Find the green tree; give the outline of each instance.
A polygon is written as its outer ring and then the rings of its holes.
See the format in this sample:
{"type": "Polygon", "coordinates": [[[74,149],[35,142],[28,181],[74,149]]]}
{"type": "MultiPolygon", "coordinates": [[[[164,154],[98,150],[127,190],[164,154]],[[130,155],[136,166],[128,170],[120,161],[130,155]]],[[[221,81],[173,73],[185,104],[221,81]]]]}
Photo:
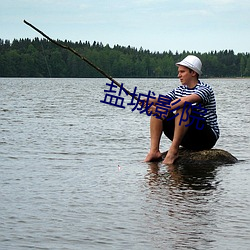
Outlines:
{"type": "Polygon", "coordinates": [[[250,76],[250,57],[248,57],[247,60],[245,69],[244,74],[246,76],[250,76]]]}

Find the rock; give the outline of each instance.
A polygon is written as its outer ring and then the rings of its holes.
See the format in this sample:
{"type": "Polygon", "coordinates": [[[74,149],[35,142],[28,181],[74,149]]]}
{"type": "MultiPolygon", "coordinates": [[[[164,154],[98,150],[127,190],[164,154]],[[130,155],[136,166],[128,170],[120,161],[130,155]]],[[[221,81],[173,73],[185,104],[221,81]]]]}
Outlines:
{"type": "MultiPolygon", "coordinates": [[[[173,163],[176,165],[189,165],[193,164],[198,165],[211,165],[215,166],[225,164],[232,164],[238,162],[237,158],[233,156],[233,155],[226,151],[221,149],[214,149],[198,151],[193,150],[189,150],[182,148],[179,151],[179,158],[173,163]]],[[[163,160],[167,153],[168,152],[164,152],[162,156],[163,160]]]]}

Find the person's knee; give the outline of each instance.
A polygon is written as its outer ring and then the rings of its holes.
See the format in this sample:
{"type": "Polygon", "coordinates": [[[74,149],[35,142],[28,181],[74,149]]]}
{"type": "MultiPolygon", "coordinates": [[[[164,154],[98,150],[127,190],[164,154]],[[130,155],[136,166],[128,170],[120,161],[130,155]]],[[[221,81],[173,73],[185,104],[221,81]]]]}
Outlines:
{"type": "Polygon", "coordinates": [[[150,122],[152,123],[156,123],[154,124],[158,123],[156,124],[162,124],[163,122],[163,120],[162,120],[158,117],[151,115],[150,122]]]}

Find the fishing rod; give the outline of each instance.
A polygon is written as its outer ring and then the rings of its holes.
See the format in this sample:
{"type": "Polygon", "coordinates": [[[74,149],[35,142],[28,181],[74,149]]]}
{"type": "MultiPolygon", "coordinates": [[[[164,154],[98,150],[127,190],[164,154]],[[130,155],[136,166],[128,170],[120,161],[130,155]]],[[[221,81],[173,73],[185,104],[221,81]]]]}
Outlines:
{"type": "Polygon", "coordinates": [[[116,85],[120,88],[122,87],[125,92],[129,95],[136,100],[138,100],[138,99],[134,94],[133,96],[129,90],[128,90],[113,78],[101,69],[95,65],[88,59],[84,56],[79,54],[77,51],[72,48],[68,46],[66,46],[51,38],[43,32],[34,26],[30,23],[25,20],[24,19],[24,23],[32,28],[39,33],[44,37],[49,40],[49,41],[62,48],[68,50],[77,56],[82,60],[89,64],[89,65],[95,69],[104,76],[110,80],[116,85]]]}

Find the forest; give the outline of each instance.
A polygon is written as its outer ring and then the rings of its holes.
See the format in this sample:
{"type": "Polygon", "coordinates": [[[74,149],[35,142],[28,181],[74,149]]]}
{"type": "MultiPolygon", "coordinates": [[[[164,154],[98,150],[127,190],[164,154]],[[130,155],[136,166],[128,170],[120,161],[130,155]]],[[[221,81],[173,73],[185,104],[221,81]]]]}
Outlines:
{"type": "MultiPolygon", "coordinates": [[[[177,70],[175,63],[183,59],[186,55],[191,54],[196,55],[202,60],[203,66],[203,73],[202,77],[250,77],[250,52],[235,54],[233,50],[213,51],[203,53],[192,51],[173,52],[169,50],[165,52],[151,52],[142,48],[138,49],[130,46],[124,46],[116,45],[111,48],[108,44],[104,45],[100,42],[94,42],[91,44],[87,41],[83,42],[61,41],[57,41],[72,48],[85,57],[112,77],[169,78],[177,76],[177,70]]],[[[36,38],[32,39],[25,39],[14,39],[13,41],[0,39],[0,77],[52,77],[79,78],[102,77],[100,73],[69,51],[59,47],[45,39],[36,38]]]]}

